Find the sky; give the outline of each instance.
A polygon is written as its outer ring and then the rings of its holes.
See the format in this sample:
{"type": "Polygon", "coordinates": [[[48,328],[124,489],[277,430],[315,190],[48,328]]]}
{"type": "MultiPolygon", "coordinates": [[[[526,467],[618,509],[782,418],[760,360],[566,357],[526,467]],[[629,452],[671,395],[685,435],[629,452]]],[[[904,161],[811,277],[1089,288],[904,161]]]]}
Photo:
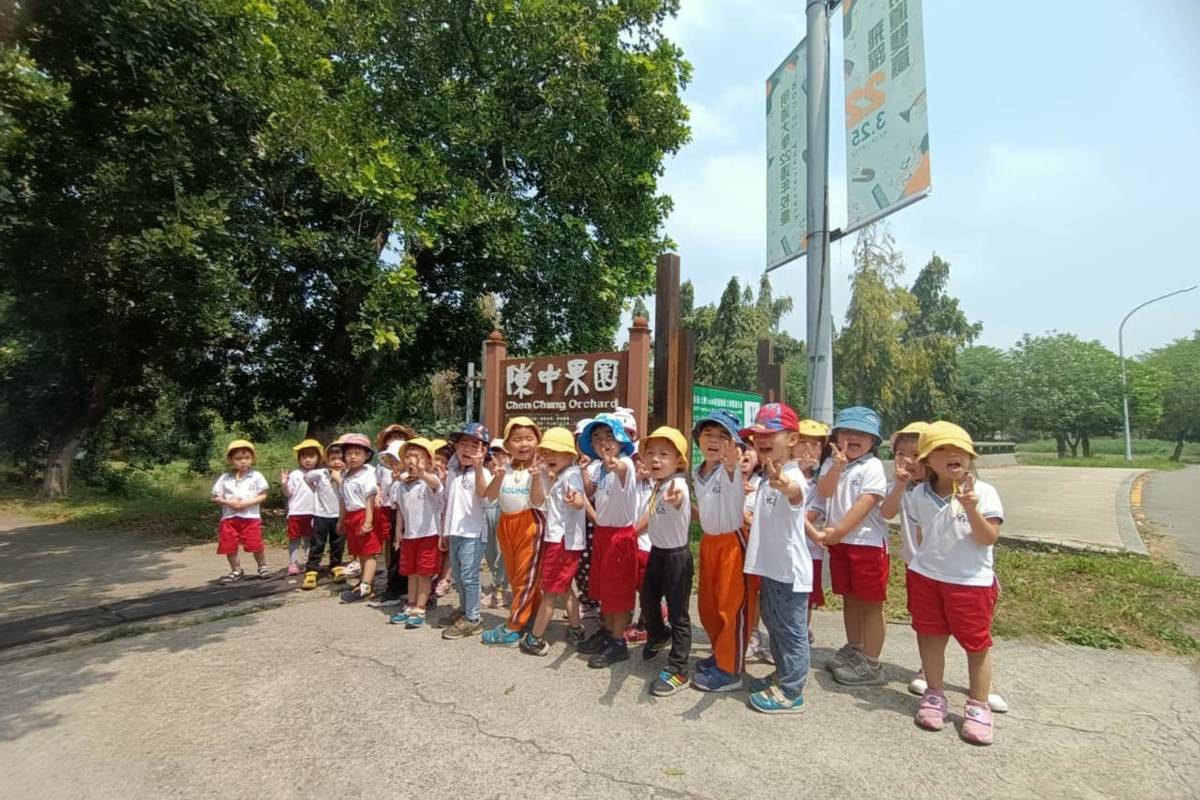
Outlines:
{"type": "MultiPolygon", "coordinates": [[[[1008,349],[1026,332],[1061,331],[1100,341],[1116,352],[1118,324],[1141,301],[1200,281],[1200,0],[1155,0],[1146,4],[1102,0],[989,0],[923,0],[933,190],[930,196],[888,217],[912,280],[934,251],[951,263],[950,288],[969,318],[984,325],[979,343],[1008,349]]],[[[660,187],[676,204],[665,228],[681,257],[683,278],[694,281],[697,304],[716,302],[732,274],[757,286],[765,259],[765,172],[764,79],[804,35],[804,0],[682,0],[682,9],[666,30],[693,66],[693,79],[683,95],[691,111],[692,141],[666,164],[660,187]]],[[[1200,328],[1200,289],[1140,311],[1125,327],[1125,350],[1132,355],[1167,344],[1200,328]]],[[[839,228],[846,220],[841,70],[831,68],[830,227],[839,228]]],[[[775,293],[791,295],[797,308],[782,324],[796,338],[804,338],[804,262],[801,258],[771,273],[775,293]]],[[[841,326],[848,298],[853,237],[847,237],[830,248],[835,322],[841,326]]],[[[842,63],[841,9],[832,16],[831,65],[842,63]]]]}

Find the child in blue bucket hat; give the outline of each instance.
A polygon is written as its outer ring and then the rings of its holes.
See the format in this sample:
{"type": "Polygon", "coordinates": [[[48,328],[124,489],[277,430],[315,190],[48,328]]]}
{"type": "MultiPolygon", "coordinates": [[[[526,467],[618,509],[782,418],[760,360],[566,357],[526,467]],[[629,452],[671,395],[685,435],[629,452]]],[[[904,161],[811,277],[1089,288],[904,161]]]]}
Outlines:
{"type": "Polygon", "coordinates": [[[595,634],[578,645],[578,651],[590,655],[589,668],[603,668],[628,659],[628,646],[622,635],[630,621],[637,594],[638,547],[635,528],[638,500],[636,470],[632,457],[634,446],[620,419],[611,414],[601,414],[584,428],[579,440],[579,449],[589,458],[599,463],[601,467],[593,480],[590,471],[584,471],[585,489],[592,498],[596,519],[588,590],[591,597],[600,603],[604,624],[595,634]]]}
{"type": "Polygon", "coordinates": [[[837,415],[831,433],[831,455],[822,466],[817,490],[826,500],[825,542],[829,551],[832,591],[843,598],[843,617],[847,641],[825,664],[839,683],[854,686],[879,685],[885,682],[879,660],[885,636],[884,604],[889,573],[888,532],[881,510],[881,503],[887,491],[887,479],[876,449],[881,441],[881,421],[878,412],[864,406],[853,406],[841,410],[837,415]]]}

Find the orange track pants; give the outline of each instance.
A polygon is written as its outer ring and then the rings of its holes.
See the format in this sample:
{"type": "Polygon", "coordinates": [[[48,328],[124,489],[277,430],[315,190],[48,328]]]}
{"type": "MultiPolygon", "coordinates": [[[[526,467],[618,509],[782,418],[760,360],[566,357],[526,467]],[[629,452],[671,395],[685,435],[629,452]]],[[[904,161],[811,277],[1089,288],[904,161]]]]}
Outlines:
{"type": "Polygon", "coordinates": [[[528,509],[514,514],[500,514],[496,531],[505,569],[513,595],[512,605],[507,625],[510,630],[522,631],[539,605],[541,597],[540,583],[538,575],[545,527],[545,519],[542,511],[528,509]]]}
{"type": "Polygon", "coordinates": [[[752,576],[744,574],[745,537],[742,531],[716,535],[704,534],[700,543],[700,559],[698,605],[701,622],[710,640],[718,668],[727,673],[739,675],[743,672],[745,656],[757,603],[757,592],[752,590],[752,576]]]}

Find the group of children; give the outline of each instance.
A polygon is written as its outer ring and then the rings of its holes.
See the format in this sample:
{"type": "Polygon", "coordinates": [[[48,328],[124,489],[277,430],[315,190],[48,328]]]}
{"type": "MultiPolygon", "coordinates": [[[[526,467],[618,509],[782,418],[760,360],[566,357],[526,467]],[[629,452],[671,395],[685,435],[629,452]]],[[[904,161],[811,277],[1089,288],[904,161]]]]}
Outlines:
{"type": "MultiPolygon", "coordinates": [[[[311,438],[295,446],[298,468],[281,475],[288,501],[289,574],[304,574],[302,588],[314,589],[326,547],[333,581],[358,581],[341,593],[342,602],[405,606],[389,618],[411,630],[421,627],[452,579],[459,606],[436,620],[446,640],[479,636],[485,645],[518,648],[534,656],[548,655],[547,629],[559,608],[567,613],[566,641],[601,669],[629,658],[630,642],[641,642],[644,661],[670,651],[650,693],[666,697],[688,686],[711,693],[742,689],[746,654],[754,651],[761,619],[775,672],[749,682],[749,705],[764,713],[800,712],[810,665],[811,610],[824,604],[822,573],[827,560],[833,592],[842,597],[846,641],[825,663],[836,681],[847,686],[883,685],[884,604],[890,566],[887,520],[899,516],[909,609],[922,666],[910,689],[921,695],[915,722],[929,730],[942,730],[948,713],[944,684],[945,649],[952,635],[966,651],[970,683],[961,736],[978,745],[992,742],[990,630],[998,589],[991,556],[1004,514],[995,488],[974,478],[972,437],[951,422],[911,423],[892,436],[895,476],[890,486],[877,450],[882,442],[879,415],[864,406],[842,409],[831,429],[776,403],[762,406],[750,427],[723,410],[697,421],[690,438],[667,426],[639,438],[633,414],[624,409],[581,422],[574,431],[558,427],[543,431],[527,417],[510,418],[495,442],[482,424],[470,423],[444,440],[427,440],[405,426],[388,426],[373,443],[363,434],[346,434],[325,448],[311,438]],[[689,606],[695,569],[689,529],[699,522],[698,611],[713,653],[691,665],[692,627],[689,606]],[[481,566],[491,541],[498,545],[488,559],[495,584],[487,593],[492,607],[499,605],[505,575],[510,590],[506,621],[485,631],[482,618],[481,566]],[[388,577],[386,592],[373,596],[379,554],[383,553],[388,577]],[[587,636],[582,618],[598,604],[600,624],[587,636]],[[689,470],[692,446],[699,450],[699,465],[689,470]],[[343,566],[343,547],[353,562],[343,566]]],[[[260,577],[268,577],[258,513],[268,488],[254,464],[254,445],[237,439],[225,451],[230,470],[212,488],[222,512],[218,551],[229,558],[228,582],[243,578],[237,546],[254,555],[260,577]]]]}

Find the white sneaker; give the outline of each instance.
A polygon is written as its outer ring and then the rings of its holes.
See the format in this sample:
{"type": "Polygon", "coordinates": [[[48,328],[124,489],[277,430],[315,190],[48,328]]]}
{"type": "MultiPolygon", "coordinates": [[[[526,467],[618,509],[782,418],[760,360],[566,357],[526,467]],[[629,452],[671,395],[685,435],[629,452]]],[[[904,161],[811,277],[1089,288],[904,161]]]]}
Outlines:
{"type": "Polygon", "coordinates": [[[908,691],[917,696],[923,696],[928,689],[928,685],[923,670],[920,670],[908,684],[908,691]]]}
{"type": "Polygon", "coordinates": [[[990,693],[988,696],[988,705],[993,712],[1000,713],[1007,713],[1009,710],[1009,705],[1003,697],[997,693],[990,693]]]}

